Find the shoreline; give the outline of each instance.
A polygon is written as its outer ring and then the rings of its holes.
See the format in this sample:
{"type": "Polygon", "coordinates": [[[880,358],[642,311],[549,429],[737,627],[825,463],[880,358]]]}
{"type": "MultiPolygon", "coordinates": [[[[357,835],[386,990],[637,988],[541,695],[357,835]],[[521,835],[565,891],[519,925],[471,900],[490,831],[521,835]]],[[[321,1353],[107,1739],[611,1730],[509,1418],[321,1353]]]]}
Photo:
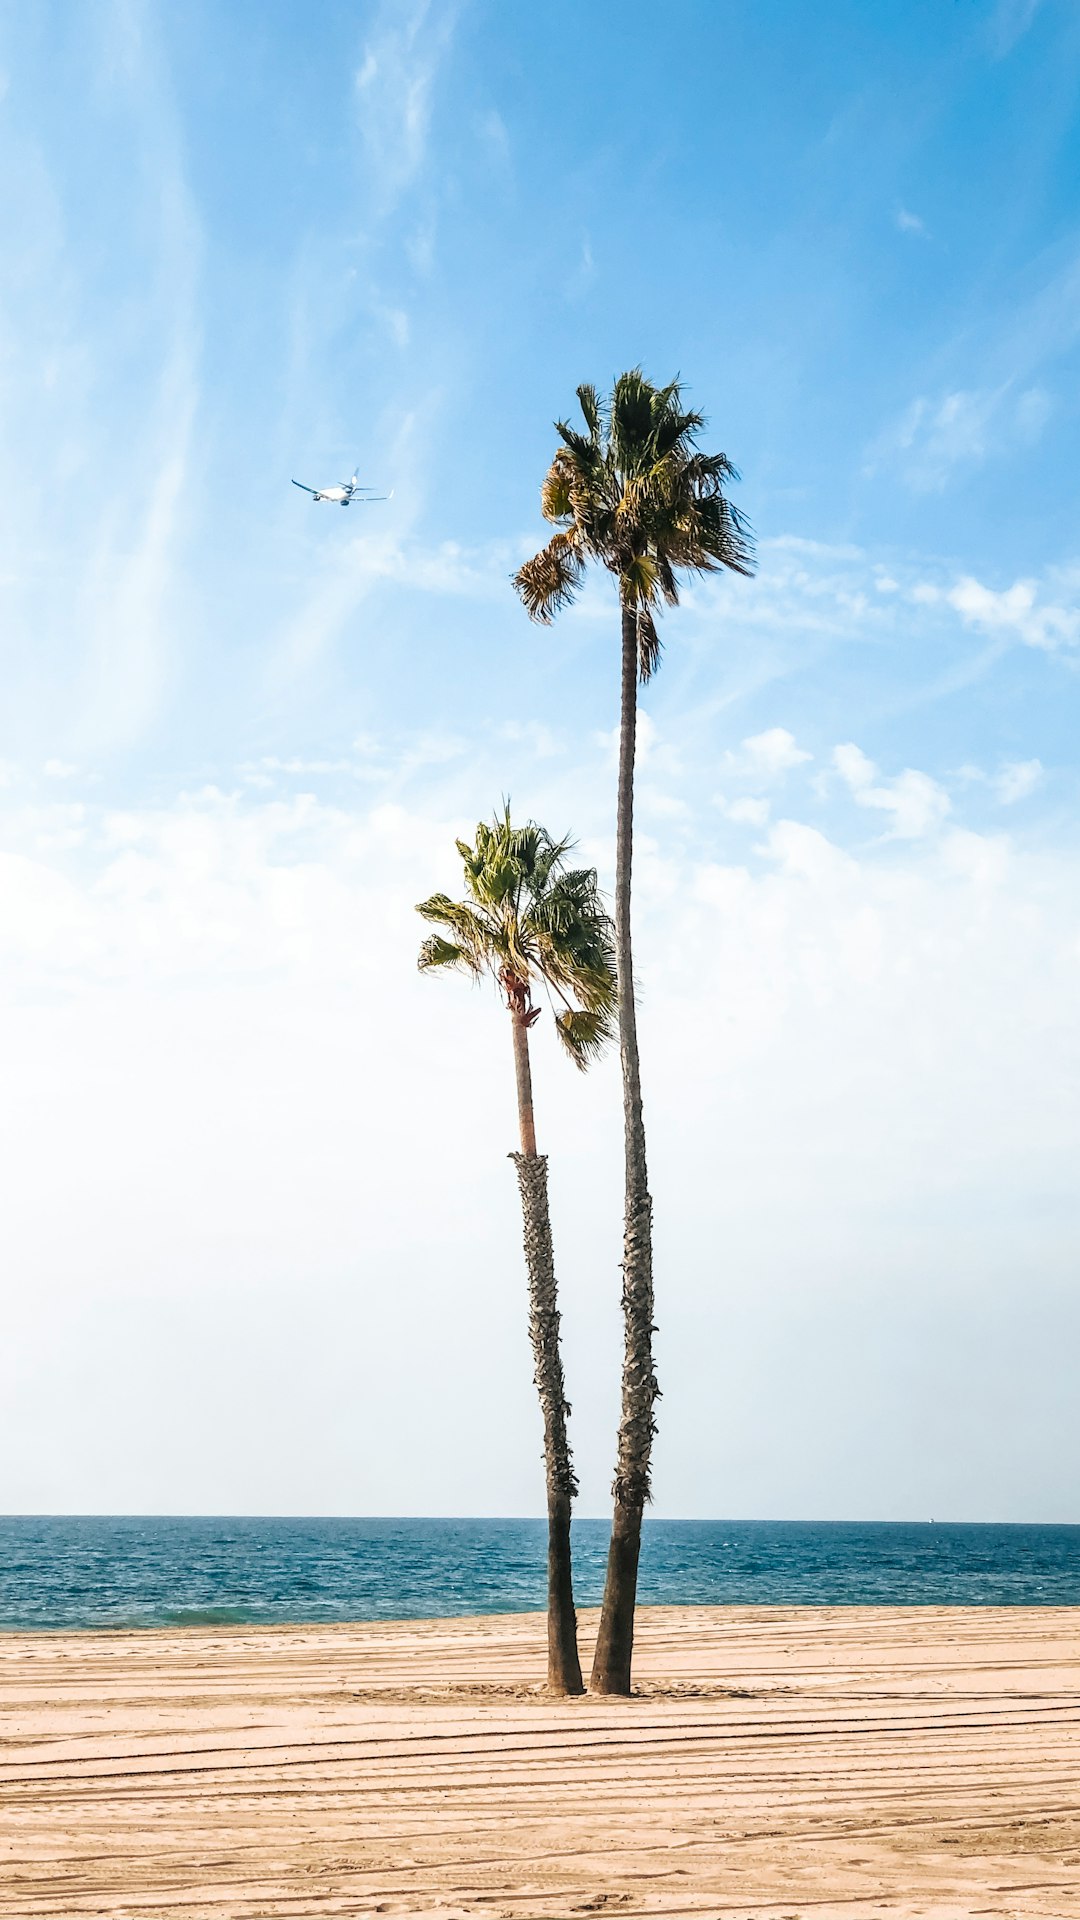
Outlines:
{"type": "MultiPolygon", "coordinates": [[[[258,1920],[364,1914],[552,1920],[602,1911],[739,1920],[873,1920],[882,1915],[958,1920],[978,1912],[1056,1920],[1080,1915],[1080,1607],[752,1607],[642,1608],[631,1701],[551,1699],[543,1690],[543,1616],[517,1612],[417,1621],[43,1631],[0,1635],[1,1780],[7,1845],[0,1855],[0,1915],[7,1919],[258,1920]]],[[[582,1651],[587,1657],[598,1615],[581,1609],[582,1651]]]]}
{"type": "MultiPolygon", "coordinates": [[[[294,1632],[369,1633],[491,1625],[529,1620],[543,1622],[546,1616],[540,1608],[522,1606],[470,1612],[383,1616],[299,1617],[275,1620],[212,1617],[213,1609],[177,1610],[177,1617],[166,1621],[118,1620],[78,1626],[30,1626],[0,1622],[0,1648],[14,1640],[41,1640],[200,1635],[231,1637],[243,1635],[286,1636],[294,1632]]],[[[718,1603],[657,1601],[638,1603],[637,1617],[640,1622],[655,1614],[777,1618],[790,1615],[841,1616],[922,1616],[954,1613],[963,1615],[1076,1614],[1080,1620],[1080,1602],[1048,1601],[912,1601],[904,1603],[829,1600],[824,1602],[774,1601],[718,1603]]],[[[591,1620],[599,1615],[599,1604],[578,1605],[577,1618],[587,1629],[591,1620]]]]}

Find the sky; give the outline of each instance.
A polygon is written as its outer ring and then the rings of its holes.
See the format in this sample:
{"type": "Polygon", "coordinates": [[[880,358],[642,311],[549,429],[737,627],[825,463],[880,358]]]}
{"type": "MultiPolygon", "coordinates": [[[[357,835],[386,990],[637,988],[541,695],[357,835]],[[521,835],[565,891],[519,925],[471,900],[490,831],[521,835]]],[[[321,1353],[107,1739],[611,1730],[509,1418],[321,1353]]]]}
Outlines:
{"type": "MultiPolygon", "coordinates": [[[[758,536],[757,577],[693,583],[663,623],[664,665],[643,696],[634,923],[656,1260],[660,1400],[654,1510],[667,1516],[1079,1520],[1080,786],[1076,732],[1080,651],[1080,11],[1071,0],[672,0],[523,6],[487,0],[210,0],[4,3],[0,13],[0,1127],[3,1159],[0,1510],[81,1512],[526,1514],[542,1511],[540,1442],[526,1334],[509,1031],[494,994],[416,976],[417,899],[460,882],[453,840],[501,803],[571,833],[611,891],[619,619],[606,577],[546,631],[526,620],[508,576],[543,539],[538,488],[578,382],[678,375],[742,477],[733,492],[758,536]],[[391,501],[345,512],[299,493],[354,469],[391,501]]],[[[617,1059],[576,1076],[544,1021],[533,1036],[538,1132],[549,1167],[582,1513],[607,1511],[618,1397],[621,1170],[617,1059]]]]}

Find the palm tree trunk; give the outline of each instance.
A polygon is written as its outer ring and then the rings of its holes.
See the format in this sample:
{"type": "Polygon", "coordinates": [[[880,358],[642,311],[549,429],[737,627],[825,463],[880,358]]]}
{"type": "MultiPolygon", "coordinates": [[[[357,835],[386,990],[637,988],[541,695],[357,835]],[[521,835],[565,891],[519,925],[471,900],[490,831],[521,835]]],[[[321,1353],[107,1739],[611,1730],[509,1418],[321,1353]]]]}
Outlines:
{"type": "Polygon", "coordinates": [[[522,1151],[513,1155],[521,1194],[529,1301],[529,1329],[534,1359],[534,1376],[543,1414],[548,1522],[548,1687],[560,1695],[581,1695],[584,1690],[578,1651],[571,1560],[571,1502],[577,1490],[567,1432],[568,1409],[560,1347],[560,1326],[549,1211],[546,1157],[537,1155],[533,1116],[528,1031],[523,1018],[515,1012],[512,1018],[522,1151]]]}
{"type": "Polygon", "coordinates": [[[602,1611],[589,1688],[603,1694],[629,1695],[642,1515],[650,1493],[650,1455],[655,1428],[652,1411],[659,1391],[653,1361],[652,1205],[648,1187],[634,993],[630,913],[638,667],[638,639],[635,613],[622,607],[621,709],[616,862],[615,937],[618,976],[620,1047],[623,1082],[625,1185],[623,1277],[624,1350],[621,1414],[614,1485],[614,1509],[602,1611]]]}

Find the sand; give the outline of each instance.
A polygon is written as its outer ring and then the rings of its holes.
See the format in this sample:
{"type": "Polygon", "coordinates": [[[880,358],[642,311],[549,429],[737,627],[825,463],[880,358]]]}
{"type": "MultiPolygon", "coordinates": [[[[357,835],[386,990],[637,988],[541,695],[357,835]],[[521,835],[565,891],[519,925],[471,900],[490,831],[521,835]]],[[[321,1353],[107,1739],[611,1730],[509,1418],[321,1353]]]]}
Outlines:
{"type": "MultiPolygon", "coordinates": [[[[1080,1609],[645,1609],[640,1619],[635,1700],[552,1702],[529,1686],[541,1668],[542,1623],[533,1615],[418,1624],[0,1636],[0,1915],[257,1920],[380,1913],[523,1920],[600,1913],[861,1920],[861,1916],[1080,1916],[1080,1609]]],[[[595,1615],[582,1616],[584,1646],[595,1630],[595,1615]]]]}

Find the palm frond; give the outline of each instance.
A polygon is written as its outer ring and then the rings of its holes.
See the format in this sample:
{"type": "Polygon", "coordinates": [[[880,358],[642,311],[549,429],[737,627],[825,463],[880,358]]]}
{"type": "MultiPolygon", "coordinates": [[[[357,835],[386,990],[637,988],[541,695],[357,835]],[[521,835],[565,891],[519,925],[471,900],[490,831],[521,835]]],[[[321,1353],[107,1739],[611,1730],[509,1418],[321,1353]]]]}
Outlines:
{"type": "Polygon", "coordinates": [[[649,681],[659,666],[662,646],[653,618],[647,606],[640,606],[636,615],[638,663],[639,680],[643,685],[649,681]]]}
{"type": "Polygon", "coordinates": [[[583,1007],[595,1011],[614,1008],[617,999],[616,966],[612,921],[599,892],[595,869],[562,870],[542,899],[535,902],[531,917],[538,969],[558,991],[571,994],[583,1007]]]}
{"type": "Polygon", "coordinates": [[[726,569],[748,577],[754,572],[754,540],[749,524],[725,491],[740,476],[727,454],[702,452],[698,442],[707,425],[704,414],[686,405],[679,377],[658,387],[636,366],[618,376],[606,397],[585,383],[576,390],[586,433],[561,420],[555,427],[560,441],[542,488],[543,516],[561,528],[548,545],[518,570],[513,583],[532,618],[546,624],[576,596],[589,561],[598,561],[617,576],[622,603],[638,616],[640,678],[647,680],[659,665],[660,645],[654,616],[661,604],[678,605],[680,578],[726,569]]]}
{"type": "Polygon", "coordinates": [[[723,567],[751,578],[755,564],[755,543],[748,523],[742,514],[724,495],[719,493],[698,502],[693,520],[688,529],[701,557],[686,563],[698,571],[714,571],[723,567]]]}
{"type": "Polygon", "coordinates": [[[596,388],[587,382],[578,385],[576,392],[580,407],[591,437],[594,441],[598,441],[602,430],[602,418],[600,404],[596,388]]]}
{"type": "Polygon", "coordinates": [[[446,895],[437,894],[417,905],[416,910],[424,920],[446,927],[455,938],[454,944],[461,949],[464,964],[474,973],[481,973],[499,953],[498,929],[467,904],[453,901],[446,895]]]}
{"type": "Polygon", "coordinates": [[[655,602],[660,588],[660,577],[655,559],[648,552],[630,555],[620,571],[620,593],[624,605],[637,610],[648,607],[655,602]]]}
{"type": "Polygon", "coordinates": [[[571,602],[584,576],[585,563],[575,544],[563,533],[555,535],[536,555],[521,566],[513,577],[513,584],[530,617],[542,624],[549,624],[557,611],[571,602]]]}
{"type": "Polygon", "coordinates": [[[613,458],[620,473],[632,475],[648,464],[653,427],[652,398],[655,390],[638,367],[618,377],[614,384],[610,406],[609,434],[613,458]]]}
{"type": "Polygon", "coordinates": [[[725,454],[708,455],[696,450],[685,461],[684,472],[687,483],[699,490],[711,492],[726,483],[737,483],[742,476],[725,454]]]}
{"type": "Polygon", "coordinates": [[[598,448],[593,440],[582,435],[564,421],[555,421],[555,429],[567,450],[583,473],[588,473],[595,463],[598,456],[598,448]]]}
{"type": "MultiPolygon", "coordinates": [[[[668,403],[656,416],[654,428],[654,450],[657,461],[662,460],[679,450],[684,460],[692,458],[692,449],[697,436],[707,426],[704,415],[696,411],[681,412],[676,404],[668,403]]],[[[666,391],[677,402],[679,390],[677,386],[666,391]]]]}
{"type": "Polygon", "coordinates": [[[614,1024],[605,1013],[583,1010],[564,1012],[556,1016],[556,1028],[564,1048],[577,1067],[583,1071],[601,1054],[613,1035],[614,1024]]]}
{"type": "Polygon", "coordinates": [[[460,968],[475,973],[479,971],[465,949],[437,935],[432,935],[422,943],[418,959],[418,968],[422,972],[440,968],[460,968]]]}
{"type": "Polygon", "coordinates": [[[492,821],[478,823],[472,841],[457,840],[470,900],[460,902],[438,893],[417,907],[422,916],[447,931],[430,937],[420,949],[421,971],[460,968],[478,976],[487,971],[499,982],[515,1015],[530,1019],[530,984],[543,978],[558,1000],[562,1041],[579,1066],[586,1066],[614,1030],[617,990],[613,925],[598,889],[596,870],[566,866],[573,844],[568,836],[557,840],[535,821],[515,824],[507,801],[492,821]]]}
{"type": "Polygon", "coordinates": [[[575,488],[578,476],[573,458],[564,447],[556,452],[541,489],[541,510],[545,519],[556,524],[572,517],[575,488]]]}
{"type": "Polygon", "coordinates": [[[670,608],[679,604],[679,591],[677,578],[668,551],[658,548],[655,557],[658,583],[665,602],[670,608]]]}

